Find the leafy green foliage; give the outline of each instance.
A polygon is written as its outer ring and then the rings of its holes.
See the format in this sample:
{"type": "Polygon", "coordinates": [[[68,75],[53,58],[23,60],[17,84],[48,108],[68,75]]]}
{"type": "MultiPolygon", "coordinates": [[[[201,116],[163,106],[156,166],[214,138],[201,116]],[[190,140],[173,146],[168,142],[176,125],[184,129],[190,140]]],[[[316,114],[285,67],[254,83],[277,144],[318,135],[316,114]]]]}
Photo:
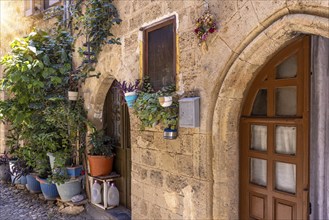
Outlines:
{"type": "Polygon", "coordinates": [[[92,131],[89,136],[89,142],[92,146],[89,153],[91,154],[89,155],[109,156],[112,156],[113,154],[112,150],[115,145],[114,139],[108,136],[104,135],[104,131],[102,130],[97,130],[96,128],[92,128],[92,131]]]}
{"type": "Polygon", "coordinates": [[[77,134],[82,134],[86,132],[85,124],[86,120],[86,114],[83,108],[82,100],[73,104],[66,99],[69,86],[67,82],[71,73],[72,49],[72,37],[68,32],[62,31],[58,32],[53,36],[41,30],[35,30],[26,37],[20,39],[16,39],[11,45],[12,51],[1,59],[1,63],[4,67],[5,74],[1,82],[2,89],[8,94],[9,98],[0,102],[0,119],[11,125],[11,132],[8,141],[9,146],[11,146],[15,155],[25,161],[27,166],[35,169],[43,177],[47,177],[51,174],[50,166],[48,161],[47,152],[57,152],[59,159],[55,161],[55,166],[60,168],[66,165],[62,160],[74,157],[73,147],[81,136],[77,134]],[[20,141],[24,141],[24,147],[20,146],[20,141]]]}
{"type": "Polygon", "coordinates": [[[90,0],[85,2],[85,6],[86,10],[84,14],[80,18],[85,36],[86,36],[87,41],[91,46],[92,50],[95,54],[99,54],[102,45],[107,43],[112,44],[120,44],[120,40],[114,37],[111,31],[112,26],[116,24],[120,24],[121,20],[119,17],[116,7],[112,4],[113,0],[90,0]],[[109,40],[108,37],[112,37],[109,40]]]}
{"type": "Polygon", "coordinates": [[[177,125],[178,115],[178,102],[176,101],[173,102],[172,106],[164,108],[160,105],[158,100],[159,96],[157,93],[148,93],[140,92],[138,97],[133,107],[135,113],[142,123],[142,127],[152,127],[160,123],[166,128],[176,129],[177,125]]]}

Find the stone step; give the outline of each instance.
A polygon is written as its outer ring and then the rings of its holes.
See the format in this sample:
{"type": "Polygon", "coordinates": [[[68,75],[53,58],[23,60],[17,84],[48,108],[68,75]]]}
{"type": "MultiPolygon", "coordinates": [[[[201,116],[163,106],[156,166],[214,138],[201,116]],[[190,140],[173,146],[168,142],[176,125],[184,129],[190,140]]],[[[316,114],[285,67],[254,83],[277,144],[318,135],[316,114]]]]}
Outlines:
{"type": "Polygon", "coordinates": [[[88,203],[86,206],[86,213],[94,219],[101,220],[131,220],[131,211],[121,206],[106,210],[104,210],[93,205],[88,203]]]}

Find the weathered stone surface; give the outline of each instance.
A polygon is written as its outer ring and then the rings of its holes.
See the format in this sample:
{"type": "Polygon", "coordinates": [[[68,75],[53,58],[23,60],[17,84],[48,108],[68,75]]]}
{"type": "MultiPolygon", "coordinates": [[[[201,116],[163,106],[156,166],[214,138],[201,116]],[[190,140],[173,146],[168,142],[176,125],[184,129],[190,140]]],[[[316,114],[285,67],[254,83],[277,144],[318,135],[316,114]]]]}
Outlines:
{"type": "Polygon", "coordinates": [[[64,208],[59,210],[61,213],[71,215],[75,215],[79,214],[84,211],[84,207],[82,206],[69,206],[64,208]]]}
{"type": "Polygon", "coordinates": [[[150,173],[150,179],[153,186],[158,187],[162,187],[163,183],[163,179],[164,179],[163,175],[161,171],[153,170],[151,170],[150,173]]]}
{"type": "MultiPolygon", "coordinates": [[[[201,121],[201,128],[179,128],[179,137],[175,140],[164,140],[161,126],[141,130],[139,121],[130,109],[132,168],[132,210],[134,219],[238,219],[238,215],[239,137],[239,122],[242,106],[250,84],[262,66],[282,47],[299,33],[315,34],[329,37],[328,29],[329,1],[315,0],[231,0],[213,1],[191,0],[186,1],[134,0],[134,1],[114,1],[123,20],[122,24],[114,27],[114,34],[122,39],[122,45],[106,45],[100,55],[96,70],[102,73],[101,79],[87,79],[84,88],[84,96],[89,118],[100,128],[104,125],[102,121],[104,99],[114,79],[123,80],[132,80],[142,75],[142,33],[139,28],[154,23],[167,16],[177,15],[177,28],[178,43],[177,50],[177,89],[183,92],[193,91],[201,97],[200,113],[201,121]],[[206,9],[206,2],[208,2],[210,11],[215,15],[219,31],[208,36],[207,47],[200,47],[194,33],[195,21],[206,9]]],[[[6,12],[14,15],[20,23],[10,30],[2,27],[1,46],[8,44],[13,37],[28,33],[30,21],[26,17],[23,21],[18,15],[21,11],[16,5],[11,10],[8,4],[19,4],[2,2],[6,4],[6,12]]],[[[5,145],[4,135],[7,130],[0,127],[1,152],[5,145]]],[[[31,213],[33,219],[40,219],[39,215],[31,213]]],[[[1,54],[5,53],[9,48],[1,49],[1,54]]],[[[80,59],[75,55],[75,64],[80,59]]],[[[47,213],[50,218],[52,213],[47,213]]]]}
{"type": "Polygon", "coordinates": [[[33,194],[29,193],[26,189],[16,189],[12,186],[8,184],[0,183],[0,213],[1,219],[15,219],[19,217],[21,219],[57,219],[62,220],[66,219],[79,220],[89,220],[92,218],[83,211],[84,210],[83,206],[69,206],[65,207],[64,203],[58,203],[58,206],[56,205],[57,201],[48,201],[40,199],[38,194],[33,194]]]}

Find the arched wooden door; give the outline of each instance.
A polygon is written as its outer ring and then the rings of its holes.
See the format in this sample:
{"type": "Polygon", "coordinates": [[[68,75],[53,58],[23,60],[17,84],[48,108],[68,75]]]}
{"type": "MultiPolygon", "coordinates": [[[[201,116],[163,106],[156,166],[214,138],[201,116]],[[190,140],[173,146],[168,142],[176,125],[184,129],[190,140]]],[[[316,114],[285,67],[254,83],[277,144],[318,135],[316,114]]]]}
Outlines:
{"type": "Polygon", "coordinates": [[[131,162],[130,127],[129,114],[128,109],[126,104],[122,104],[121,100],[122,98],[119,93],[119,91],[116,87],[118,86],[118,82],[115,80],[112,85],[107,94],[104,106],[103,113],[103,118],[105,133],[109,136],[115,139],[116,145],[114,150],[115,154],[114,163],[114,170],[121,175],[120,179],[116,181],[117,188],[119,189],[120,197],[120,205],[124,206],[129,209],[131,209],[131,162]]]}
{"type": "Polygon", "coordinates": [[[251,86],[243,109],[240,125],[240,219],[308,219],[309,161],[309,109],[310,41],[309,37],[305,36],[296,40],[275,55],[263,68],[251,86]]]}

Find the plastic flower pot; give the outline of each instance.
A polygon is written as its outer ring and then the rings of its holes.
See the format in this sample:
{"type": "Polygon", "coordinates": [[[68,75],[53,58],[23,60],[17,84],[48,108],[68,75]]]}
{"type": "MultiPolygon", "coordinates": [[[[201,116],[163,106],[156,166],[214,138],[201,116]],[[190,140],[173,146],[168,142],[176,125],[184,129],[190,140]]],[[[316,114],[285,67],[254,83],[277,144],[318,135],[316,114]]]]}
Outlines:
{"type": "Polygon", "coordinates": [[[68,91],[68,99],[72,101],[76,101],[78,98],[78,92],[76,91],[68,91]]]}
{"type": "Polygon", "coordinates": [[[28,190],[32,193],[39,193],[41,192],[41,188],[40,184],[36,179],[36,174],[29,174],[26,176],[27,182],[27,186],[28,190]]]}
{"type": "Polygon", "coordinates": [[[59,196],[56,185],[47,181],[47,179],[43,179],[39,177],[36,177],[37,181],[39,181],[42,193],[46,200],[57,200],[55,199],[59,196]]]}
{"type": "Polygon", "coordinates": [[[81,183],[82,179],[80,176],[80,178],[72,180],[67,181],[62,184],[56,184],[58,192],[60,196],[61,200],[65,202],[70,201],[73,196],[80,194],[81,190],[81,183]]]}
{"type": "Polygon", "coordinates": [[[165,96],[157,98],[159,99],[159,102],[162,107],[168,107],[172,105],[172,96],[165,96]]]}
{"type": "Polygon", "coordinates": [[[80,164],[79,166],[71,167],[66,167],[67,173],[70,178],[75,178],[81,176],[82,171],[82,167],[80,164]]]}
{"type": "Polygon", "coordinates": [[[64,169],[55,168],[54,162],[55,164],[55,158],[53,154],[53,153],[48,152],[47,155],[49,158],[50,165],[53,173],[60,173],[61,175],[65,175],[67,171],[68,170],[64,169]]]}
{"type": "Polygon", "coordinates": [[[114,157],[112,155],[111,157],[101,156],[88,155],[88,159],[90,168],[90,175],[95,176],[104,176],[108,175],[112,172],[113,160],[114,157]]]}
{"type": "Polygon", "coordinates": [[[129,92],[125,93],[125,99],[128,107],[131,108],[132,108],[132,107],[138,96],[137,96],[136,92],[129,92]]]}
{"type": "Polygon", "coordinates": [[[54,169],[54,164],[55,158],[53,154],[54,153],[49,153],[48,151],[47,155],[49,158],[50,165],[52,170],[54,169]]]}

